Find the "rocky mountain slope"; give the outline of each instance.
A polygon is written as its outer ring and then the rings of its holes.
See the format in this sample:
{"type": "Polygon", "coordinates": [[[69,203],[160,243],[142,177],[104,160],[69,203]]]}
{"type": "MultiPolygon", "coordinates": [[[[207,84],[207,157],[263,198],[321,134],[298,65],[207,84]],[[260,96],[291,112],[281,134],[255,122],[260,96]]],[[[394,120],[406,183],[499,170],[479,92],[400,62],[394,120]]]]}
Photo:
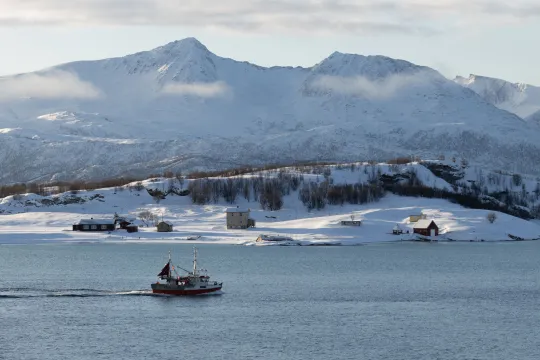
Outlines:
{"type": "Polygon", "coordinates": [[[151,50],[117,58],[69,63],[31,73],[0,78],[0,169],[0,183],[73,178],[98,178],[128,174],[145,174],[166,169],[224,168],[246,164],[308,160],[349,160],[368,159],[380,160],[405,155],[427,157],[456,155],[491,168],[538,174],[540,159],[540,124],[528,121],[495,107],[470,90],[445,78],[433,69],[386,57],[334,53],[311,68],[274,67],[266,68],[217,56],[195,39],[189,38],[151,50]]]}
{"type": "Polygon", "coordinates": [[[540,87],[536,87],[531,85],[519,83],[511,83],[504,80],[475,75],[471,75],[467,78],[459,76],[455,78],[455,82],[474,91],[486,100],[499,108],[513,113],[525,119],[531,118],[535,113],[540,116],[540,87]]]}

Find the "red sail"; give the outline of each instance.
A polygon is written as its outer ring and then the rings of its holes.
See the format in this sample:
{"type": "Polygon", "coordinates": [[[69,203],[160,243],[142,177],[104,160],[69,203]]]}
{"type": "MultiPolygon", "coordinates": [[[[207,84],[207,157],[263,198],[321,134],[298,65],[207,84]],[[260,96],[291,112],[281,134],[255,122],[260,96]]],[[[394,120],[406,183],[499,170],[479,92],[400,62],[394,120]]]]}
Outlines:
{"type": "Polygon", "coordinates": [[[160,276],[168,276],[169,274],[170,269],[169,271],[170,266],[168,262],[163,268],[159,274],[157,275],[160,276]]]}

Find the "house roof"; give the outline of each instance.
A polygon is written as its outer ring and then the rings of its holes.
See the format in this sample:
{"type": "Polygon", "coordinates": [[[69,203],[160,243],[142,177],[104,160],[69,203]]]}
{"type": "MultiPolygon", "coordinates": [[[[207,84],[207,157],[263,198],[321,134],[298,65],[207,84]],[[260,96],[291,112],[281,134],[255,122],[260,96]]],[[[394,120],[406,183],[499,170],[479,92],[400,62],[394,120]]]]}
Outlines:
{"type": "MultiPolygon", "coordinates": [[[[414,224],[413,228],[416,229],[427,229],[433,221],[434,220],[422,219],[420,220],[414,224]]],[[[437,224],[435,223],[434,223],[435,225],[437,224]]]]}
{"type": "Polygon", "coordinates": [[[251,211],[249,209],[241,208],[229,208],[225,211],[228,213],[246,213],[251,211]]]}
{"type": "Polygon", "coordinates": [[[105,224],[110,225],[114,225],[114,219],[81,219],[78,224],[81,225],[101,225],[105,224]]]}
{"type": "Polygon", "coordinates": [[[120,221],[118,222],[125,221],[132,222],[136,220],[135,218],[131,217],[127,218],[129,217],[118,216],[120,217],[116,217],[116,221],[120,221]]]}
{"type": "Polygon", "coordinates": [[[170,222],[166,221],[162,221],[158,223],[158,225],[163,223],[169,225],[169,226],[173,226],[174,225],[170,222]]]}

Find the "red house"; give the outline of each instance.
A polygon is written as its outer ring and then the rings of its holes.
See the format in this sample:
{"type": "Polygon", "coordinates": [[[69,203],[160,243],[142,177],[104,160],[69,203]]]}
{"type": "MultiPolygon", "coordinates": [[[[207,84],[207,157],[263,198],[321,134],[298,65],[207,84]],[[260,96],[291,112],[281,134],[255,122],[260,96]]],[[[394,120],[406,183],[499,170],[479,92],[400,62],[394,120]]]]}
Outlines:
{"type": "Polygon", "coordinates": [[[421,219],[416,222],[413,228],[414,233],[426,236],[438,236],[439,234],[439,229],[435,222],[432,220],[421,219]]]}

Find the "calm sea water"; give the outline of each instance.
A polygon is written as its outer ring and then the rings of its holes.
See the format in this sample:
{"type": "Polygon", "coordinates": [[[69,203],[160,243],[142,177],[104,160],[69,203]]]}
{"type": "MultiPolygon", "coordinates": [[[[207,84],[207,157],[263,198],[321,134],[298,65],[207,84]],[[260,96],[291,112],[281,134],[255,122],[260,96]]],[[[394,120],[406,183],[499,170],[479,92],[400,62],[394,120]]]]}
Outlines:
{"type": "Polygon", "coordinates": [[[351,247],[256,247],[199,245],[200,265],[209,269],[212,277],[225,282],[222,295],[192,297],[153,296],[149,293],[150,285],[165,262],[169,248],[177,265],[190,268],[192,246],[187,245],[83,244],[75,245],[0,246],[0,359],[373,359],[540,359],[540,242],[517,243],[423,244],[400,244],[351,247]]]}

